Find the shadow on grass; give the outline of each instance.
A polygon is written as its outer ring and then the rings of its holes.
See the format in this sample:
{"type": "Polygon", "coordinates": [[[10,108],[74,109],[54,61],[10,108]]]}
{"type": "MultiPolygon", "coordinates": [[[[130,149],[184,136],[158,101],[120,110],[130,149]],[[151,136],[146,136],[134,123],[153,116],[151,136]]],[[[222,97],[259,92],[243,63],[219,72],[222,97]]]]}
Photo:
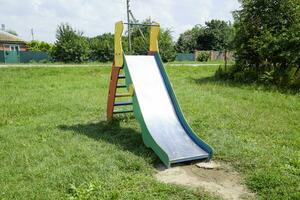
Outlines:
{"type": "Polygon", "coordinates": [[[131,128],[124,128],[120,126],[120,120],[117,119],[110,122],[105,121],[97,122],[98,123],[78,124],[69,126],[67,125],[59,125],[58,128],[64,131],[72,131],[78,134],[84,135],[97,141],[101,140],[106,142],[117,146],[125,151],[129,151],[140,157],[147,158],[154,166],[160,162],[157,157],[152,150],[146,147],[143,142],[141,133],[131,128]]]}
{"type": "Polygon", "coordinates": [[[261,90],[267,92],[278,92],[284,94],[286,94],[295,95],[299,93],[299,90],[295,90],[291,89],[277,87],[272,85],[266,85],[255,83],[249,83],[237,82],[229,80],[225,80],[219,79],[214,76],[209,76],[211,77],[205,77],[197,79],[195,78],[190,78],[192,82],[193,82],[200,85],[208,84],[212,84],[221,86],[226,87],[232,87],[244,89],[254,89],[261,90]]]}

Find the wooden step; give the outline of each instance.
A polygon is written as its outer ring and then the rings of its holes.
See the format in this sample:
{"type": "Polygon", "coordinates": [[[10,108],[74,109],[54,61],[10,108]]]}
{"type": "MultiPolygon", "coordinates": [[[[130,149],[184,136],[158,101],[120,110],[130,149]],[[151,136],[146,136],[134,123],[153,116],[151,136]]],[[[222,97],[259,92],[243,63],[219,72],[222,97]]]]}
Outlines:
{"type": "Polygon", "coordinates": [[[130,97],[133,95],[129,93],[118,93],[114,96],[117,97],[130,97]]]}
{"type": "Polygon", "coordinates": [[[130,101],[131,102],[116,102],[115,101],[114,106],[125,106],[134,104],[130,101]]]}
{"type": "Polygon", "coordinates": [[[125,88],[128,87],[124,84],[119,84],[118,83],[117,88],[125,88]]]}
{"type": "Polygon", "coordinates": [[[119,114],[126,113],[130,113],[134,111],[132,110],[116,110],[112,113],[115,114],[119,114]]]}

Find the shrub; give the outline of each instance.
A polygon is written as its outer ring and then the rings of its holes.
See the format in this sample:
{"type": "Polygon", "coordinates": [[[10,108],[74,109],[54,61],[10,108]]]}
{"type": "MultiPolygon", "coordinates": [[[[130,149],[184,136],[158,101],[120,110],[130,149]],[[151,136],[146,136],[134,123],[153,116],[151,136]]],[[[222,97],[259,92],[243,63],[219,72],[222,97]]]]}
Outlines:
{"type": "Polygon", "coordinates": [[[208,52],[200,52],[197,57],[196,60],[202,62],[207,62],[208,61],[210,56],[208,52]]]}
{"type": "Polygon", "coordinates": [[[67,62],[71,62],[80,63],[88,60],[89,48],[87,38],[86,38],[82,36],[82,32],[74,30],[69,24],[60,24],[62,25],[58,26],[56,36],[57,40],[53,49],[51,53],[52,58],[56,61],[67,62]]]}
{"type": "Polygon", "coordinates": [[[104,62],[113,61],[114,55],[114,35],[113,35],[110,33],[105,33],[103,34],[93,38],[89,39],[89,44],[90,52],[89,59],[92,61],[97,61],[104,62]]]}
{"type": "Polygon", "coordinates": [[[33,41],[31,41],[26,44],[29,50],[32,51],[36,51],[49,52],[47,53],[51,52],[51,51],[53,47],[53,45],[43,41],[31,40],[33,41]]]}

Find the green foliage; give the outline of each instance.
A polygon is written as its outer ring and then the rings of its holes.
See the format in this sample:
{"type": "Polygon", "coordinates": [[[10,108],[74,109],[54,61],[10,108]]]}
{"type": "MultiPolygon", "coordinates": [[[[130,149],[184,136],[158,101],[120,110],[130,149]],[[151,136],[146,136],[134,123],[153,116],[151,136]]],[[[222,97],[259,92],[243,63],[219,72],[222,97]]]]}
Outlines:
{"type": "Polygon", "coordinates": [[[176,48],[177,52],[184,53],[193,53],[198,47],[197,41],[199,36],[203,34],[204,28],[200,26],[196,26],[189,30],[188,30],[180,35],[176,44],[176,48]]]}
{"type": "MultiPolygon", "coordinates": [[[[57,39],[54,46],[51,50],[51,55],[54,60],[60,62],[74,62],[79,63],[87,60],[104,62],[113,61],[114,53],[114,35],[110,33],[105,33],[101,35],[91,38],[83,37],[81,32],[74,30],[70,25],[66,24],[62,24],[58,27],[56,35],[57,39]]],[[[132,29],[132,52],[128,52],[128,41],[127,37],[123,37],[122,44],[123,42],[123,48],[125,52],[138,55],[148,55],[149,47],[150,27],[141,27],[143,33],[145,38],[142,37],[138,28],[135,25],[132,29]]],[[[171,31],[168,29],[165,30],[163,28],[159,36],[159,45],[161,56],[163,61],[167,62],[175,60],[176,54],[174,43],[172,40],[171,31]]],[[[37,41],[33,41],[29,44],[32,50],[39,49],[37,41]]],[[[150,23],[150,20],[147,20],[142,23],[150,23]]]]}
{"type": "Polygon", "coordinates": [[[229,73],[242,73],[243,79],[274,84],[284,87],[293,87],[300,88],[298,77],[299,79],[298,73],[300,66],[300,0],[284,0],[280,1],[264,0],[242,0],[242,9],[234,13],[235,21],[235,30],[236,32],[234,40],[236,55],[236,67],[229,73]]]}
{"type": "Polygon", "coordinates": [[[215,50],[219,51],[231,49],[233,37],[233,28],[231,24],[221,20],[211,20],[210,22],[206,22],[206,27],[204,32],[198,39],[199,49],[210,50],[215,50]]]}
{"type": "Polygon", "coordinates": [[[175,45],[172,39],[171,32],[171,30],[169,29],[164,29],[166,30],[162,30],[159,36],[159,49],[161,57],[164,62],[170,62],[175,60],[176,54],[175,45]]]}
{"type": "MultiPolygon", "coordinates": [[[[144,26],[140,27],[134,26],[133,25],[131,34],[132,38],[132,54],[141,55],[147,55],[149,50],[150,31],[150,27],[144,26]],[[143,38],[138,28],[140,28],[145,38],[143,38]]],[[[171,30],[169,29],[165,29],[161,28],[161,32],[160,32],[158,40],[159,42],[159,50],[163,61],[166,62],[174,61],[176,56],[175,44],[174,43],[172,39],[171,30]]],[[[148,24],[152,23],[153,22],[149,19],[146,20],[141,23],[148,24]]]]}
{"type": "Polygon", "coordinates": [[[113,61],[114,55],[114,35],[113,35],[110,33],[105,33],[102,35],[100,35],[96,37],[89,39],[90,57],[89,55],[90,60],[94,61],[98,61],[103,62],[113,61]]]}
{"type": "Polygon", "coordinates": [[[209,53],[207,52],[201,52],[197,55],[197,59],[196,57],[197,61],[203,62],[207,62],[209,59],[209,53]]]}
{"type": "Polygon", "coordinates": [[[231,24],[221,20],[212,20],[205,23],[205,26],[200,26],[198,25],[191,29],[181,34],[177,42],[176,47],[177,51],[183,53],[187,52],[188,53],[194,52],[196,50],[216,50],[220,51],[232,49],[233,32],[234,34],[233,28],[231,24]]]}
{"type": "Polygon", "coordinates": [[[53,59],[56,61],[67,62],[65,63],[71,62],[80,63],[84,61],[88,60],[89,51],[89,47],[88,43],[87,38],[86,38],[82,36],[82,32],[74,30],[69,24],[61,24],[57,29],[55,46],[54,47],[51,54],[53,59]]]}
{"type": "Polygon", "coordinates": [[[133,173],[119,173],[117,177],[108,177],[108,179],[101,181],[95,181],[88,183],[84,183],[78,186],[71,184],[66,197],[73,200],[80,200],[87,199],[91,200],[108,199],[122,199],[126,200],[133,199],[139,200],[137,199],[170,199],[168,200],[178,199],[176,200],[182,199],[197,200],[201,199],[218,200],[219,198],[214,197],[203,192],[202,193],[198,193],[194,191],[185,190],[178,186],[173,186],[161,183],[157,183],[153,178],[145,176],[142,181],[140,176],[133,173]],[[130,189],[127,187],[130,186],[130,189]]]}
{"type": "Polygon", "coordinates": [[[272,83],[274,80],[274,70],[270,71],[263,72],[265,73],[263,75],[259,77],[259,80],[265,83],[272,83]]]}
{"type": "Polygon", "coordinates": [[[43,41],[31,40],[33,41],[27,42],[27,44],[28,50],[33,51],[39,51],[46,52],[50,53],[52,51],[53,45],[43,41]]]}

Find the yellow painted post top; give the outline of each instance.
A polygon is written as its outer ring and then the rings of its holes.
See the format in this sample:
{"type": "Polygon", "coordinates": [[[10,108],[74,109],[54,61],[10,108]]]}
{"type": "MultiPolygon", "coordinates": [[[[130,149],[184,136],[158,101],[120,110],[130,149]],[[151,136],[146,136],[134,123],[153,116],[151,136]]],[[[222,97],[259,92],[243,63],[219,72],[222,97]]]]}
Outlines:
{"type": "Polygon", "coordinates": [[[115,29],[114,42],[115,40],[114,49],[114,61],[115,67],[122,67],[123,65],[123,56],[122,39],[123,30],[124,28],[123,23],[124,22],[120,21],[116,23],[115,24],[115,29]]]}
{"type": "Polygon", "coordinates": [[[157,52],[159,51],[158,44],[158,37],[160,30],[160,25],[158,23],[154,23],[155,26],[151,26],[150,37],[150,47],[149,51],[152,52],[157,52]]]}

